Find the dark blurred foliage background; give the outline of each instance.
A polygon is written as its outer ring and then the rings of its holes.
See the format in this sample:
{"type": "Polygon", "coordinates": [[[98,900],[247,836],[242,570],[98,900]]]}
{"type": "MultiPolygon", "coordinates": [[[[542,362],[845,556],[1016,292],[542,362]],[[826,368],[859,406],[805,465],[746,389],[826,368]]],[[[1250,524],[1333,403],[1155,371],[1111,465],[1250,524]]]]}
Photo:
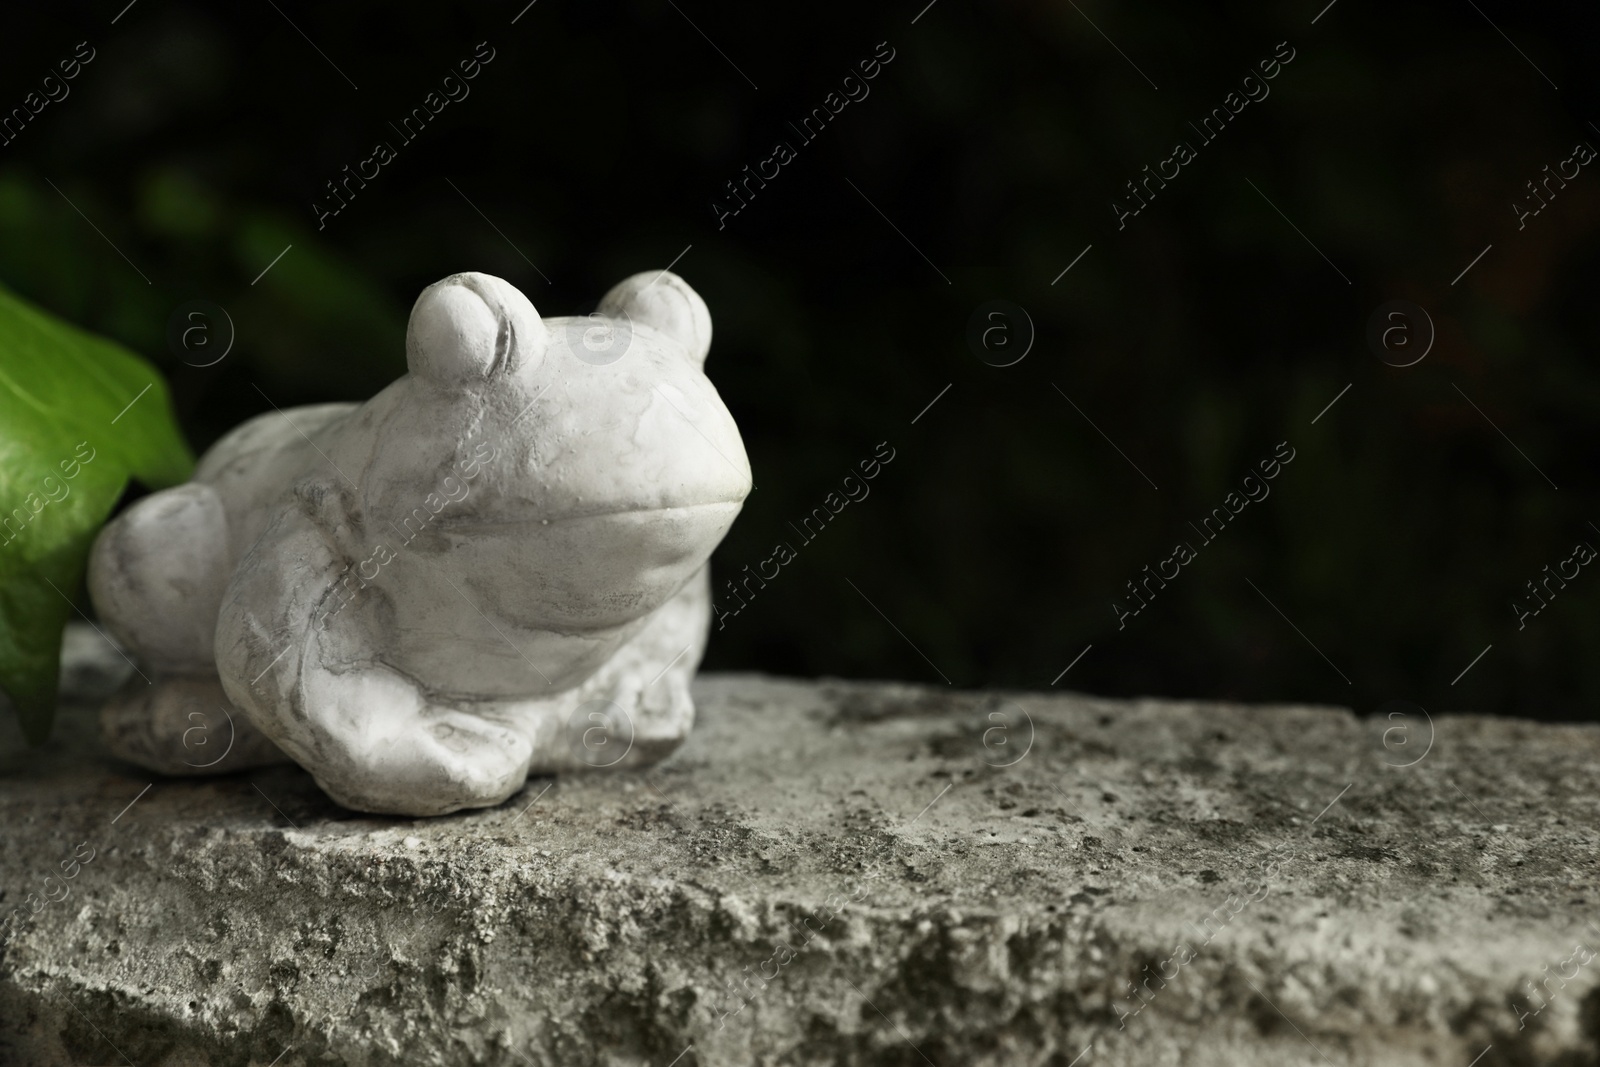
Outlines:
{"type": "Polygon", "coordinates": [[[1519,232],[1512,204],[1581,140],[1600,148],[1596,19],[1578,5],[1297,0],[1259,4],[1053,2],[749,5],[690,0],[470,4],[99,1],[9,13],[0,52],[0,107],[12,108],[84,39],[97,57],[0,155],[0,281],[62,316],[118,339],[162,365],[195,449],[267,406],[367,397],[403,371],[404,318],[420,287],[453,271],[480,269],[514,281],[545,315],[584,313],[622,276],[671,263],[712,306],[717,332],[708,369],[743,429],[758,487],[714,562],[724,578],[789,541],[800,554],[712,639],[708,667],[1026,687],[1060,686],[1096,692],[1346,703],[1366,713],[1398,697],[1438,710],[1591,719],[1600,700],[1600,575],[1584,571],[1521,630],[1510,602],[1582,539],[1600,547],[1595,495],[1600,179],[1592,163],[1519,232]],[[1109,202],[1180,139],[1283,40],[1297,53],[1255,103],[1120,232],[1109,202]],[[1294,463],[1123,630],[1110,604],[1284,440],[1294,463]],[[1398,298],[1424,306],[1438,331],[1429,355],[1408,369],[1380,363],[1364,338],[1373,309],[1398,298]],[[1008,368],[985,364],[966,341],[973,310],[997,298],[1025,307],[1037,334],[1028,357],[1008,368]],[[166,339],[173,310],[197,298],[227,309],[237,341],[217,366],[186,366],[166,339]],[[484,40],[496,57],[412,144],[390,129],[484,40]],[[886,440],[897,458],[810,544],[791,528],[886,440]],[[896,56],[812,144],[789,130],[882,43],[896,56]],[[399,155],[319,232],[311,203],[382,139],[399,155]],[[799,155],[721,229],[711,201],[782,139],[799,155]]]}

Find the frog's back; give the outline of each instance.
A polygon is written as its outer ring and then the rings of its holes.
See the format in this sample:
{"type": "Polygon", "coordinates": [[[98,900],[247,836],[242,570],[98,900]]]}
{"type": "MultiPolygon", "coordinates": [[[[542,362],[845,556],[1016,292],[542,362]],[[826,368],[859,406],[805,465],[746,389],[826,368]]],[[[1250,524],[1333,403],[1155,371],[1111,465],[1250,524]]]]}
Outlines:
{"type": "Polygon", "coordinates": [[[192,480],[211,485],[221,498],[228,520],[230,557],[236,561],[256,540],[282,494],[312,462],[322,462],[316,450],[328,451],[327,438],[359,404],[334,403],[299,407],[262,414],[239,425],[215,443],[199,460],[192,480]]]}

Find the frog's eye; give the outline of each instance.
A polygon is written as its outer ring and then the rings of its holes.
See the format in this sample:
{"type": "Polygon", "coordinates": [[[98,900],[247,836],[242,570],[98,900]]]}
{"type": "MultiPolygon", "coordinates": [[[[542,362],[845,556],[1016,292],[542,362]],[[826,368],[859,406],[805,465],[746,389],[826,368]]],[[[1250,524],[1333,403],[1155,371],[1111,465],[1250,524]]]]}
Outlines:
{"type": "Polygon", "coordinates": [[[527,298],[509,282],[481,273],[456,274],[426,288],[412,309],[407,331],[407,359],[410,372],[448,388],[458,388],[485,381],[492,376],[533,369],[542,360],[548,339],[544,324],[527,298]]]}
{"type": "Polygon", "coordinates": [[[627,278],[612,288],[600,302],[598,313],[620,317],[623,313],[635,323],[651,326],[682,344],[691,360],[698,366],[703,366],[712,338],[711,318],[706,303],[684,280],[669,271],[646,271],[627,278]]]}

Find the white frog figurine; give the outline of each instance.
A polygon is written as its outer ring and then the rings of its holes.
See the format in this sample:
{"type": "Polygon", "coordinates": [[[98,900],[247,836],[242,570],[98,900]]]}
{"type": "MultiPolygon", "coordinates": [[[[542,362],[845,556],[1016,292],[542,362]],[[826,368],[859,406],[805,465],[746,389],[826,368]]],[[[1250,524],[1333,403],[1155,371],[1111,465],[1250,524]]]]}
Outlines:
{"type": "Polygon", "coordinates": [[[263,414],[234,429],[203,456],[191,482],[141,499],[101,531],[90,560],[89,588],[102,621],[144,666],[102,712],[112,752],[157,771],[181,774],[235,770],[292,757],[341,805],[373,812],[427,815],[498,804],[521,789],[528,774],[651,763],[683,741],[695,716],[688,685],[704,651],[711,613],[707,559],[733,523],[753,482],[738,428],[703,369],[713,331],[705,301],[673,273],[642,272],[613,287],[592,317],[541,319],[523,294],[501,278],[458,273],[425,289],[412,309],[407,334],[408,373],[364,404],[325,404],[263,414]]]}

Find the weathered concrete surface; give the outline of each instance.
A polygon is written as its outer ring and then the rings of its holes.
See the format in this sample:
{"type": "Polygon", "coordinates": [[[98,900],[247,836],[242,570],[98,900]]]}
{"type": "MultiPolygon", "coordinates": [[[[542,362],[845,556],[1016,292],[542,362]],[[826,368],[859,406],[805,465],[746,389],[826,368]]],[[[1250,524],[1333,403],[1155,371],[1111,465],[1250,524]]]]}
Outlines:
{"type": "Polygon", "coordinates": [[[702,716],[687,746],[654,772],[539,780],[501,808],[425,821],[366,816],[335,808],[297,768],[214,780],[155,780],[102,754],[90,711],[70,708],[53,747],[31,754],[8,732],[0,759],[0,884],[6,909],[53,894],[0,951],[0,1057],[5,1063],[179,1065],[669,1064],[1140,1065],[1434,1064],[1449,1067],[1600,1063],[1600,963],[1573,948],[1600,949],[1600,729],[1437,715],[1383,739],[1400,722],[1328,708],[1265,708],[710,675],[696,686],[702,716]]]}

